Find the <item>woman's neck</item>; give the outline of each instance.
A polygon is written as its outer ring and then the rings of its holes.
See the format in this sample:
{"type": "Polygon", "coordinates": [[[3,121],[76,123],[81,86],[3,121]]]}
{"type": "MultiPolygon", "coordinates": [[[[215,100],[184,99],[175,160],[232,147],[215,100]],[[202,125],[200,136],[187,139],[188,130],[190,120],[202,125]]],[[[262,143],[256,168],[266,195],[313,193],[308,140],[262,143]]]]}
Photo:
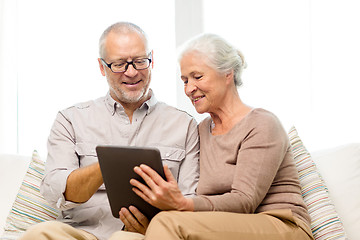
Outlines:
{"type": "Polygon", "coordinates": [[[217,110],[210,114],[213,122],[212,133],[214,135],[220,135],[225,134],[233,128],[235,124],[241,121],[252,109],[252,108],[244,104],[241,100],[239,96],[232,99],[222,103],[221,106],[217,110]]]}

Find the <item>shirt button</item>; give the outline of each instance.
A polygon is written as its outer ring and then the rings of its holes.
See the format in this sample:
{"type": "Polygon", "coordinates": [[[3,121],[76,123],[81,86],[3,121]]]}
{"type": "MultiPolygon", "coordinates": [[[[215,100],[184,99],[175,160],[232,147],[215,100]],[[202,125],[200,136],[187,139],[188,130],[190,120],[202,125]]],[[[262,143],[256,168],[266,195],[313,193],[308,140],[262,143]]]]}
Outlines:
{"type": "Polygon", "coordinates": [[[170,156],[170,153],[166,153],[165,156],[168,157],[170,156]]]}

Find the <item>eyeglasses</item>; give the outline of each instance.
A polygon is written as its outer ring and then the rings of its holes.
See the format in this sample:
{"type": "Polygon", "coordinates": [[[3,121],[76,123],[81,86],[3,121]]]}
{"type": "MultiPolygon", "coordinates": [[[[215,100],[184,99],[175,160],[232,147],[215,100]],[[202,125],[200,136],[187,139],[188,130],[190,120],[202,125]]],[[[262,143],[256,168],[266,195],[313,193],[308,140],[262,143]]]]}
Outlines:
{"type": "Polygon", "coordinates": [[[119,73],[126,72],[130,64],[137,70],[142,70],[147,69],[150,65],[152,61],[151,57],[151,53],[150,52],[149,58],[140,58],[134,59],[131,61],[122,61],[110,63],[110,64],[106,62],[105,61],[102,57],[101,60],[113,73],[119,73]]]}

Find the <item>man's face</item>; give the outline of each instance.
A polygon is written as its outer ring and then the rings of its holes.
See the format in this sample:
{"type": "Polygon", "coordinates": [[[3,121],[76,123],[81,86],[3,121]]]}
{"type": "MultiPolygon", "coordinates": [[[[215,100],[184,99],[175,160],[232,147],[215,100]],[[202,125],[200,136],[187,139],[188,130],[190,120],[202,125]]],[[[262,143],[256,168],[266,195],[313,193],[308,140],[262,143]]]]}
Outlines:
{"type": "MultiPolygon", "coordinates": [[[[100,59],[99,60],[100,70],[105,77],[106,75],[110,90],[110,94],[114,100],[119,101],[122,105],[133,104],[140,105],[147,99],[147,95],[151,78],[151,67],[143,70],[137,70],[130,64],[125,72],[119,73],[113,73],[108,67],[103,65],[100,59]]],[[[146,50],[144,39],[141,35],[136,32],[132,32],[119,34],[112,32],[110,32],[107,37],[104,47],[105,56],[102,56],[106,63],[110,63],[122,61],[132,61],[139,58],[147,58],[149,53],[146,50]]]]}

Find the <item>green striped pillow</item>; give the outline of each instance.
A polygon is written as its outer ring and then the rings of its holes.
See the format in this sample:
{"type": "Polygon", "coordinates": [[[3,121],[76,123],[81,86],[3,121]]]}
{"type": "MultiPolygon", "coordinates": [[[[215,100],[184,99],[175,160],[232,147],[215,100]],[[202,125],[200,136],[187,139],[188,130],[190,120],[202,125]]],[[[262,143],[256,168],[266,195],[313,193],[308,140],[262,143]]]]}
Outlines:
{"type": "Polygon", "coordinates": [[[32,225],[41,222],[51,220],[55,220],[58,215],[58,211],[50,206],[42,196],[39,190],[40,183],[44,174],[44,162],[40,158],[37,152],[34,150],[29,167],[26,173],[10,212],[6,220],[4,233],[1,239],[16,239],[32,225]]]}
{"type": "Polygon", "coordinates": [[[292,127],[289,132],[289,136],[292,150],[299,175],[302,195],[307,206],[311,219],[311,227],[313,235],[316,240],[330,240],[347,239],[345,233],[342,223],[339,218],[334,206],[330,198],[328,190],[309,153],[306,149],[301,140],[295,127],[292,127]]]}

